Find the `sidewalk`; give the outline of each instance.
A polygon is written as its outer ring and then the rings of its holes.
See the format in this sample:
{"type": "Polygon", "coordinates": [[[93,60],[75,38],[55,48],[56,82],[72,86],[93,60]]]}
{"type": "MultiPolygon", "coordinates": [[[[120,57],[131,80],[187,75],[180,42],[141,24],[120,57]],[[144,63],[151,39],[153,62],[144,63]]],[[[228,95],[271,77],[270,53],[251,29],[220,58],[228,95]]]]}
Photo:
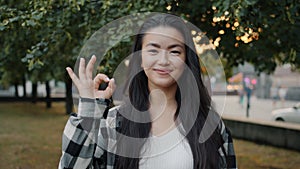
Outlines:
{"type": "MultiPolygon", "coordinates": [[[[284,106],[279,100],[276,104],[276,106],[273,106],[273,101],[270,99],[261,99],[254,96],[252,96],[250,100],[249,118],[253,119],[257,119],[270,121],[271,119],[271,111],[275,109],[283,108],[287,107],[291,107],[297,103],[297,101],[291,101],[287,100],[284,102],[284,106]]],[[[218,95],[216,96],[212,96],[212,98],[215,103],[218,113],[222,115],[238,117],[246,117],[247,98],[245,96],[244,99],[244,104],[242,105],[239,104],[239,96],[235,95],[226,96],[222,95],[218,95]]]]}

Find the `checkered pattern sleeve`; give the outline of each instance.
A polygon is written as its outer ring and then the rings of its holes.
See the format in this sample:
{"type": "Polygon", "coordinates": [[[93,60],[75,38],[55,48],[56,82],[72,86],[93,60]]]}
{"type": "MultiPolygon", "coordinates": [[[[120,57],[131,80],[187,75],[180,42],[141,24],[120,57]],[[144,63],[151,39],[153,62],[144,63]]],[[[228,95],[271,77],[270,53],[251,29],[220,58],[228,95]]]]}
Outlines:
{"type": "Polygon", "coordinates": [[[219,128],[221,132],[221,138],[223,143],[221,147],[219,149],[219,153],[221,158],[220,161],[220,168],[225,169],[237,169],[236,157],[235,155],[233,143],[232,137],[230,131],[225,125],[223,121],[221,119],[221,123],[219,124],[219,128]]]}
{"type": "MultiPolygon", "coordinates": [[[[107,110],[107,106],[102,103],[100,103],[96,100],[92,99],[81,99],[79,103],[78,110],[78,114],[72,114],[67,122],[63,133],[62,144],[62,155],[59,164],[59,169],[80,169],[93,168],[93,160],[97,144],[99,143],[98,139],[98,135],[100,123],[104,120],[103,118],[103,112],[107,110]]],[[[105,151],[98,151],[98,157],[105,151]]]]}

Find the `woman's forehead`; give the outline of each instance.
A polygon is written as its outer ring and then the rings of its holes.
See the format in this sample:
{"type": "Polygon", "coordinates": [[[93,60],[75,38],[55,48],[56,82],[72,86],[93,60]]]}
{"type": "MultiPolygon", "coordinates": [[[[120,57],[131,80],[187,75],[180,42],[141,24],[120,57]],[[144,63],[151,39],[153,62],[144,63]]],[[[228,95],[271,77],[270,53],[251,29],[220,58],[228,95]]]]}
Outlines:
{"type": "Polygon", "coordinates": [[[150,41],[154,43],[162,43],[170,41],[178,43],[180,43],[184,44],[184,38],[181,32],[176,29],[171,27],[159,26],[158,27],[152,28],[148,30],[145,34],[144,39],[143,37],[143,42],[148,41],[146,42],[150,41]]]}

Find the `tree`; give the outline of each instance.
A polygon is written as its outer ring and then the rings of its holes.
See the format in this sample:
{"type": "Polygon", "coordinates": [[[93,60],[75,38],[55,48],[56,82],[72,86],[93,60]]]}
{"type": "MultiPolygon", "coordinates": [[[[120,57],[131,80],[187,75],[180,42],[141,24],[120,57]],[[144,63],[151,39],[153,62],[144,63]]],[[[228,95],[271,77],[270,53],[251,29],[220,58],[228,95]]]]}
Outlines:
{"type": "MultiPolygon", "coordinates": [[[[0,26],[2,33],[6,31],[14,32],[16,28],[10,26],[13,25],[12,18],[15,18],[17,25],[29,32],[35,31],[28,36],[32,39],[26,49],[11,48],[13,50],[22,52],[27,51],[26,54],[20,55],[24,63],[26,63],[30,72],[31,80],[36,81],[47,81],[51,78],[66,81],[67,97],[67,111],[69,114],[72,110],[72,93],[71,89],[72,85],[71,80],[66,74],[65,67],[69,66],[73,67],[80,50],[85,41],[99,28],[109,22],[122,16],[132,13],[156,9],[161,5],[159,2],[145,1],[129,1],[125,3],[121,1],[84,1],[80,0],[68,1],[54,1],[34,0],[25,2],[19,2],[19,5],[2,5],[3,14],[10,10],[17,11],[14,15],[9,16],[1,15],[2,24],[0,26]],[[26,6],[26,8],[21,7],[26,6]]],[[[7,58],[11,52],[4,53],[2,58],[7,58]]],[[[108,56],[113,56],[112,52],[108,52],[108,56]]],[[[20,60],[20,58],[15,60],[20,60]]]]}
{"type": "Polygon", "coordinates": [[[1,66],[0,71],[2,72],[1,79],[2,85],[7,86],[11,84],[15,86],[15,97],[19,97],[17,86],[23,82],[27,74],[27,70],[26,65],[21,62],[21,58],[26,54],[26,50],[30,47],[30,43],[24,43],[25,41],[29,42],[28,36],[29,32],[25,30],[20,27],[20,15],[23,15],[23,12],[15,9],[10,8],[6,6],[0,6],[0,13],[1,13],[0,17],[2,21],[0,26],[1,34],[1,39],[0,44],[3,50],[1,50],[0,55],[0,62],[1,66]]]}
{"type": "Polygon", "coordinates": [[[294,69],[299,69],[300,65],[300,47],[298,42],[300,37],[296,30],[300,30],[300,0],[278,0],[274,1],[254,0],[241,0],[233,1],[227,0],[217,1],[207,0],[203,1],[191,0],[180,2],[174,1],[172,2],[169,9],[186,18],[204,31],[217,47],[218,52],[225,61],[225,70],[237,65],[245,62],[249,62],[253,64],[258,73],[263,71],[270,73],[274,71],[277,65],[288,63],[292,65],[294,69]]]}
{"type": "MultiPolygon", "coordinates": [[[[113,1],[107,0],[101,1],[83,0],[61,1],[39,0],[19,1],[13,2],[5,0],[0,0],[0,23],[1,39],[0,44],[4,50],[0,55],[2,80],[8,73],[15,74],[14,70],[10,69],[9,63],[21,63],[20,67],[26,65],[29,71],[23,70],[32,81],[47,81],[51,79],[64,80],[66,84],[67,94],[67,112],[70,113],[72,109],[72,84],[65,71],[65,67],[74,65],[82,47],[95,31],[110,22],[123,16],[140,12],[152,11],[174,13],[184,18],[199,27],[209,39],[199,43],[213,43],[218,52],[225,67],[225,71],[229,77],[231,68],[245,62],[253,63],[258,73],[264,71],[271,74],[277,65],[288,63],[292,65],[294,69],[300,69],[299,42],[300,38],[298,33],[299,27],[299,17],[300,5],[299,0],[278,0],[274,1],[254,0],[220,0],[216,1],[210,0],[188,0],[184,1],[172,0],[163,0],[157,1],[143,0],[113,1]]],[[[131,44],[125,39],[107,52],[100,69],[108,74],[112,73],[115,67],[128,53],[127,47],[131,44]]],[[[11,79],[8,83],[14,83],[11,79]]]]}

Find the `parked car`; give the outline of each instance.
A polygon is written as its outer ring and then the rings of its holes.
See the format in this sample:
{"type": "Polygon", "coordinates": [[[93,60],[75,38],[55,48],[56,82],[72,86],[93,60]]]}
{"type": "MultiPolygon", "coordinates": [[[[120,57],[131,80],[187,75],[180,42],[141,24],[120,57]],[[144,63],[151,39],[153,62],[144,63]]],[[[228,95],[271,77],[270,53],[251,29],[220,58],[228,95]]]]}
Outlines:
{"type": "Polygon", "coordinates": [[[296,104],[293,107],[289,108],[277,109],[272,111],[272,116],[273,120],[278,121],[291,122],[296,123],[300,123],[300,102],[296,104]]]}

